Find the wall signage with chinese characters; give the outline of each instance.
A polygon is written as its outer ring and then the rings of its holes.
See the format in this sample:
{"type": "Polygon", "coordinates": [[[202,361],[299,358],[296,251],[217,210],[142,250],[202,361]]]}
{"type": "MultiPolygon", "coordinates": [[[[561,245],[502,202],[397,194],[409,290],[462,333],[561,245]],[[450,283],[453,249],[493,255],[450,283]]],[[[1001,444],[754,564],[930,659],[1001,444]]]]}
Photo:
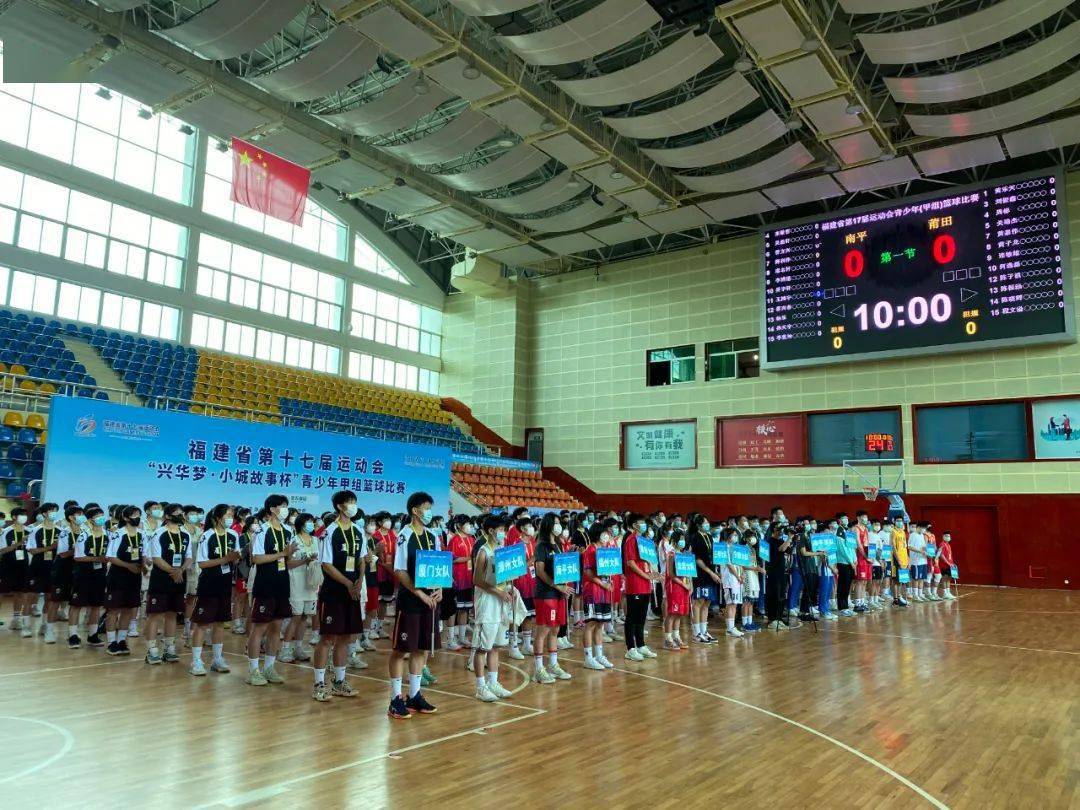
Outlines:
{"type": "Polygon", "coordinates": [[[800,466],[806,463],[804,415],[798,414],[752,417],[717,418],[717,467],[772,466],[800,466]]]}
{"type": "Polygon", "coordinates": [[[625,423],[621,424],[621,468],[628,470],[672,470],[697,468],[696,419],[677,421],[625,423]]]}

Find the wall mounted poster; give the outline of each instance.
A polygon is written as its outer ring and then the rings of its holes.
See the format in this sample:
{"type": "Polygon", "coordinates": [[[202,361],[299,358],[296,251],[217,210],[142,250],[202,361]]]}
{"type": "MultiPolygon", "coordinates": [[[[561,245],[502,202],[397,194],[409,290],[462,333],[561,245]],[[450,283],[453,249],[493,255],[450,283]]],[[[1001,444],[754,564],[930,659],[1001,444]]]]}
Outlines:
{"type": "Polygon", "coordinates": [[[1080,398],[1068,399],[1060,399],[1038,400],[1032,401],[1031,406],[1035,452],[1035,459],[1080,459],[1080,398]]]}

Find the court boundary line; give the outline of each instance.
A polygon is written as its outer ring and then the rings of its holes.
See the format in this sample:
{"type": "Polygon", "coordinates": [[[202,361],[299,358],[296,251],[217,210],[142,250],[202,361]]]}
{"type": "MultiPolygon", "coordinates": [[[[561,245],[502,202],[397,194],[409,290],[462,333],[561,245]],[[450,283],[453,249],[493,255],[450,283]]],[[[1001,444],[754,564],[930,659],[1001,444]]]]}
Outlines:
{"type": "Polygon", "coordinates": [[[833,632],[870,637],[889,637],[908,640],[930,641],[964,645],[1016,650],[1022,651],[1076,655],[1080,655],[1080,651],[1071,651],[1037,648],[1031,648],[1014,645],[1007,645],[976,642],[942,638],[909,636],[889,633],[878,633],[858,632],[836,628],[833,632]]]}
{"type": "Polygon", "coordinates": [[[0,716],[0,720],[11,720],[27,722],[45,726],[59,733],[64,740],[64,744],[59,750],[43,761],[15,773],[0,777],[0,784],[2,784],[29,776],[48,767],[65,756],[74,747],[75,741],[74,735],[67,729],[49,721],[33,718],[6,715],[8,716],[0,716]]]}
{"type": "MultiPolygon", "coordinates": [[[[886,765],[853,747],[816,729],[791,718],[753,704],[703,688],[645,673],[626,669],[616,666],[611,671],[637,676],[672,686],[679,687],[725,701],[763,714],[790,725],[822,739],[861,759],[899,782],[917,794],[939,810],[951,810],[948,806],[907,778],[886,765]]],[[[584,662],[575,659],[564,659],[571,663],[582,665],[584,662]]]]}
{"type": "Polygon", "coordinates": [[[0,678],[12,677],[22,675],[30,675],[47,674],[71,670],[116,665],[144,660],[138,657],[126,657],[120,660],[111,659],[90,664],[86,664],[61,667],[51,667],[35,670],[15,672],[13,673],[0,673],[0,678]]]}

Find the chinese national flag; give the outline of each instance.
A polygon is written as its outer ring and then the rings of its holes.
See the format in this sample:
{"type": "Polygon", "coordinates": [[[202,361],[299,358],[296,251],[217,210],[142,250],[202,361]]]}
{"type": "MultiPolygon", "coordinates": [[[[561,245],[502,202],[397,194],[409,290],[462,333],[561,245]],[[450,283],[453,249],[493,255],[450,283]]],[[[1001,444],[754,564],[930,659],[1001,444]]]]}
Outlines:
{"type": "Polygon", "coordinates": [[[231,199],[235,202],[271,216],[299,226],[302,222],[311,176],[310,170],[267,152],[254,145],[234,137],[232,141],[233,161],[233,173],[231,199]]]}

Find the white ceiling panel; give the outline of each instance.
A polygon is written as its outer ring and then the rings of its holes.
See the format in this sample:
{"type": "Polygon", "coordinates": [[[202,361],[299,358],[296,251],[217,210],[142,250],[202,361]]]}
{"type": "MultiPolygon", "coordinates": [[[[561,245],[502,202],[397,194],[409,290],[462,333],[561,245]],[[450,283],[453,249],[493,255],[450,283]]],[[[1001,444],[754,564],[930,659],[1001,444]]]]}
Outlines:
{"type": "Polygon", "coordinates": [[[625,43],[662,21],[660,17],[647,3],[637,0],[605,0],[599,4],[568,21],[544,30],[518,35],[497,37],[500,41],[527,63],[535,65],[561,65],[591,58],[625,43]]]}
{"type": "Polygon", "coordinates": [[[696,205],[687,205],[642,217],[643,222],[660,233],[670,233],[688,230],[713,223],[713,219],[696,205]]]}
{"type": "Polygon", "coordinates": [[[885,82],[893,98],[902,103],[933,104],[966,100],[1002,90],[1036,78],[1080,54],[1080,20],[1031,46],[997,60],[986,62],[965,70],[947,73],[886,78],[885,82]]]}
{"type": "Polygon", "coordinates": [[[491,252],[487,255],[509,265],[528,264],[543,261],[552,257],[530,244],[522,244],[517,246],[491,252]]]}
{"type": "Polygon", "coordinates": [[[753,12],[735,17],[733,21],[736,28],[761,59],[769,59],[782,54],[798,50],[805,36],[787,10],[781,4],[774,4],[753,12]]]}
{"type": "Polygon", "coordinates": [[[662,199],[644,188],[629,191],[615,194],[616,198],[629,207],[640,213],[655,211],[663,204],[662,199]]]}
{"type": "Polygon", "coordinates": [[[780,206],[787,206],[839,196],[847,192],[828,175],[822,175],[782,185],[764,189],[764,193],[775,203],[780,206]]]}
{"type": "Polygon", "coordinates": [[[523,101],[516,98],[502,103],[485,108],[483,112],[523,138],[541,132],[541,125],[545,121],[545,117],[523,101]]]}
{"type": "Polygon", "coordinates": [[[825,68],[820,58],[812,54],[770,67],[770,71],[793,100],[805,99],[836,90],[837,86],[835,81],[825,68]]]}
{"type": "Polygon", "coordinates": [[[508,197],[496,198],[486,198],[481,201],[493,209],[506,214],[520,215],[541,212],[568,201],[584,191],[585,184],[574,179],[573,173],[568,170],[525,192],[508,197]]]}
{"type": "Polygon", "coordinates": [[[349,193],[357,192],[370,187],[385,184],[391,179],[381,172],[355,160],[348,159],[312,170],[312,178],[332,188],[349,193]]]}
{"type": "Polygon", "coordinates": [[[336,144],[325,144],[310,139],[294,131],[284,128],[280,128],[258,140],[258,146],[273,154],[302,165],[311,164],[337,151],[341,147],[336,144]]]}
{"type": "Polygon", "coordinates": [[[98,41],[99,35],[26,2],[16,2],[0,14],[0,38],[4,45],[4,80],[9,83],[53,82],[63,79],[63,72],[71,61],[98,41]]]}
{"type": "MultiPolygon", "coordinates": [[[[450,0],[451,4],[467,14],[474,16],[491,16],[511,13],[522,10],[536,4],[537,0],[450,0]]],[[[339,0],[343,3],[347,0],[339,0]]]]}
{"type": "Polygon", "coordinates": [[[718,222],[728,221],[750,215],[774,210],[776,206],[758,191],[725,197],[697,204],[703,211],[718,222]]]}
{"type": "Polygon", "coordinates": [[[419,165],[428,165],[446,162],[470,151],[501,134],[503,130],[494,122],[477,112],[467,109],[440,129],[407,143],[381,147],[385,151],[411,163],[419,165]]]}
{"type": "Polygon", "coordinates": [[[223,96],[217,95],[209,95],[184,106],[173,115],[178,118],[215,136],[226,139],[252,130],[267,122],[267,114],[260,112],[256,112],[240,105],[223,96]]]}
{"type": "Polygon", "coordinates": [[[914,159],[924,175],[935,175],[964,169],[979,165],[987,165],[1004,160],[1005,157],[997,137],[988,137],[922,151],[914,154],[914,159]]]}
{"type": "Polygon", "coordinates": [[[469,64],[459,57],[455,56],[442,62],[425,68],[426,75],[456,96],[473,101],[493,95],[503,89],[499,84],[482,73],[475,78],[471,79],[464,77],[463,72],[469,64]]]}
{"type": "Polygon", "coordinates": [[[529,144],[518,144],[488,164],[461,173],[438,175],[438,179],[450,186],[461,190],[475,192],[486,191],[505,186],[529,176],[538,170],[550,160],[549,156],[540,152],[529,144]]]}
{"type": "Polygon", "coordinates": [[[465,234],[457,234],[453,240],[475,251],[484,251],[504,248],[519,243],[520,239],[497,229],[488,227],[465,234]]]}
{"type": "Polygon", "coordinates": [[[219,0],[200,11],[181,25],[157,31],[160,36],[192,51],[206,59],[223,59],[251,51],[281,30],[308,2],[304,0],[219,0]]]}
{"type": "Polygon", "coordinates": [[[420,96],[413,89],[417,74],[413,71],[380,96],[357,107],[337,113],[327,114],[320,117],[336,125],[360,135],[369,136],[384,135],[414,123],[452,97],[438,85],[429,84],[429,92],[420,96]]]}
{"type": "Polygon", "coordinates": [[[440,47],[439,41],[420,29],[391,7],[384,6],[353,21],[354,27],[373,40],[403,59],[413,60],[432,52],[440,47]]]}
{"type": "Polygon", "coordinates": [[[587,233],[607,245],[614,245],[633,240],[658,235],[655,231],[639,220],[634,219],[629,221],[621,221],[587,231],[587,233]]]}
{"type": "Polygon", "coordinates": [[[604,244],[586,233],[572,233],[540,240],[536,242],[542,247],[558,255],[568,255],[601,248],[604,244]]]}
{"type": "Polygon", "coordinates": [[[828,140],[828,145],[840,159],[843,164],[848,166],[879,157],[882,153],[882,147],[869,132],[860,132],[828,140]]]}
{"type": "Polygon", "coordinates": [[[610,162],[577,171],[578,176],[607,192],[612,193],[634,186],[634,181],[625,176],[621,176],[617,179],[612,177],[615,168],[610,162]]]}
{"type": "Polygon", "coordinates": [[[667,149],[641,149],[640,151],[660,165],[673,168],[690,168],[710,166],[738,159],[778,139],[787,133],[786,125],[773,110],[767,110],[745,124],[714,139],[700,143],[667,149]]]}
{"type": "Polygon", "coordinates": [[[1080,71],[1073,72],[1051,85],[1035,92],[1008,102],[967,112],[938,115],[905,115],[915,134],[934,137],[959,137],[994,132],[1026,123],[1066,107],[1080,97],[1080,71]]]}
{"type": "Polygon", "coordinates": [[[453,208],[448,207],[441,210],[409,218],[412,222],[423,227],[432,232],[442,235],[454,233],[475,228],[481,225],[480,221],[469,215],[453,208]]]}
{"type": "Polygon", "coordinates": [[[1080,114],[1070,117],[1007,133],[1002,136],[1010,156],[1016,157],[1070,145],[1080,142],[1080,114]]]}
{"type": "Polygon", "coordinates": [[[879,161],[862,166],[837,172],[834,176],[848,191],[862,191],[899,184],[918,179],[920,176],[910,157],[902,156],[886,161],[879,161]]]}
{"type": "Polygon", "coordinates": [[[862,33],[858,38],[869,58],[878,64],[908,64],[945,59],[974,51],[999,42],[1031,27],[1068,7],[1072,0],[1002,0],[967,15],[929,27],[884,33],[862,33]]]}
{"type": "Polygon", "coordinates": [[[692,190],[713,193],[729,193],[743,191],[762,186],[782,178],[799,170],[813,162],[813,156],[800,141],[790,145],[777,154],[749,166],[720,174],[693,176],[680,174],[675,177],[684,185],[692,190]]]}
{"type": "Polygon", "coordinates": [[[395,214],[407,214],[430,208],[438,204],[438,200],[426,194],[408,186],[394,186],[388,189],[364,197],[363,201],[395,214]]]}
{"type": "Polygon", "coordinates": [[[623,136],[641,139],[657,139],[688,133],[725,119],[758,98],[759,94],[740,73],[733,74],[702,93],[680,104],[652,113],[628,117],[602,117],[603,122],[623,136]]]}
{"type": "Polygon", "coordinates": [[[850,14],[875,14],[909,10],[926,6],[930,4],[927,0],[840,0],[840,6],[850,14]]]}
{"type": "Polygon", "coordinates": [[[117,92],[151,107],[192,87],[194,83],[191,78],[177,75],[161,65],[133,51],[122,50],[113,55],[113,57],[91,73],[92,80],[117,92]]]}
{"type": "Polygon", "coordinates": [[[620,203],[613,199],[604,200],[599,206],[590,199],[586,198],[582,203],[566,211],[548,217],[529,219],[514,219],[520,224],[534,231],[545,233],[552,233],[582,229],[602,220],[615,215],[622,207],[620,203]]]}
{"type": "Polygon", "coordinates": [[[826,135],[862,126],[863,122],[858,114],[850,114],[846,111],[849,103],[848,99],[844,97],[839,97],[807,105],[801,108],[803,113],[809,118],[818,131],[826,135]]]}
{"type": "Polygon", "coordinates": [[[253,84],[280,98],[295,102],[312,100],[329,94],[341,89],[366,74],[374,64],[379,52],[378,46],[349,27],[343,25],[337,27],[322,41],[299,58],[279,69],[252,79],[253,84]]]}
{"type": "Polygon", "coordinates": [[[614,106],[644,99],[674,88],[714,63],[723,55],[709,36],[697,36],[691,32],[646,59],[614,72],[595,77],[553,82],[561,89],[578,102],[587,106],[614,106]]]}
{"type": "Polygon", "coordinates": [[[574,166],[595,159],[597,155],[591,148],[566,132],[553,137],[535,141],[534,144],[537,148],[558,160],[565,165],[574,166]]]}

